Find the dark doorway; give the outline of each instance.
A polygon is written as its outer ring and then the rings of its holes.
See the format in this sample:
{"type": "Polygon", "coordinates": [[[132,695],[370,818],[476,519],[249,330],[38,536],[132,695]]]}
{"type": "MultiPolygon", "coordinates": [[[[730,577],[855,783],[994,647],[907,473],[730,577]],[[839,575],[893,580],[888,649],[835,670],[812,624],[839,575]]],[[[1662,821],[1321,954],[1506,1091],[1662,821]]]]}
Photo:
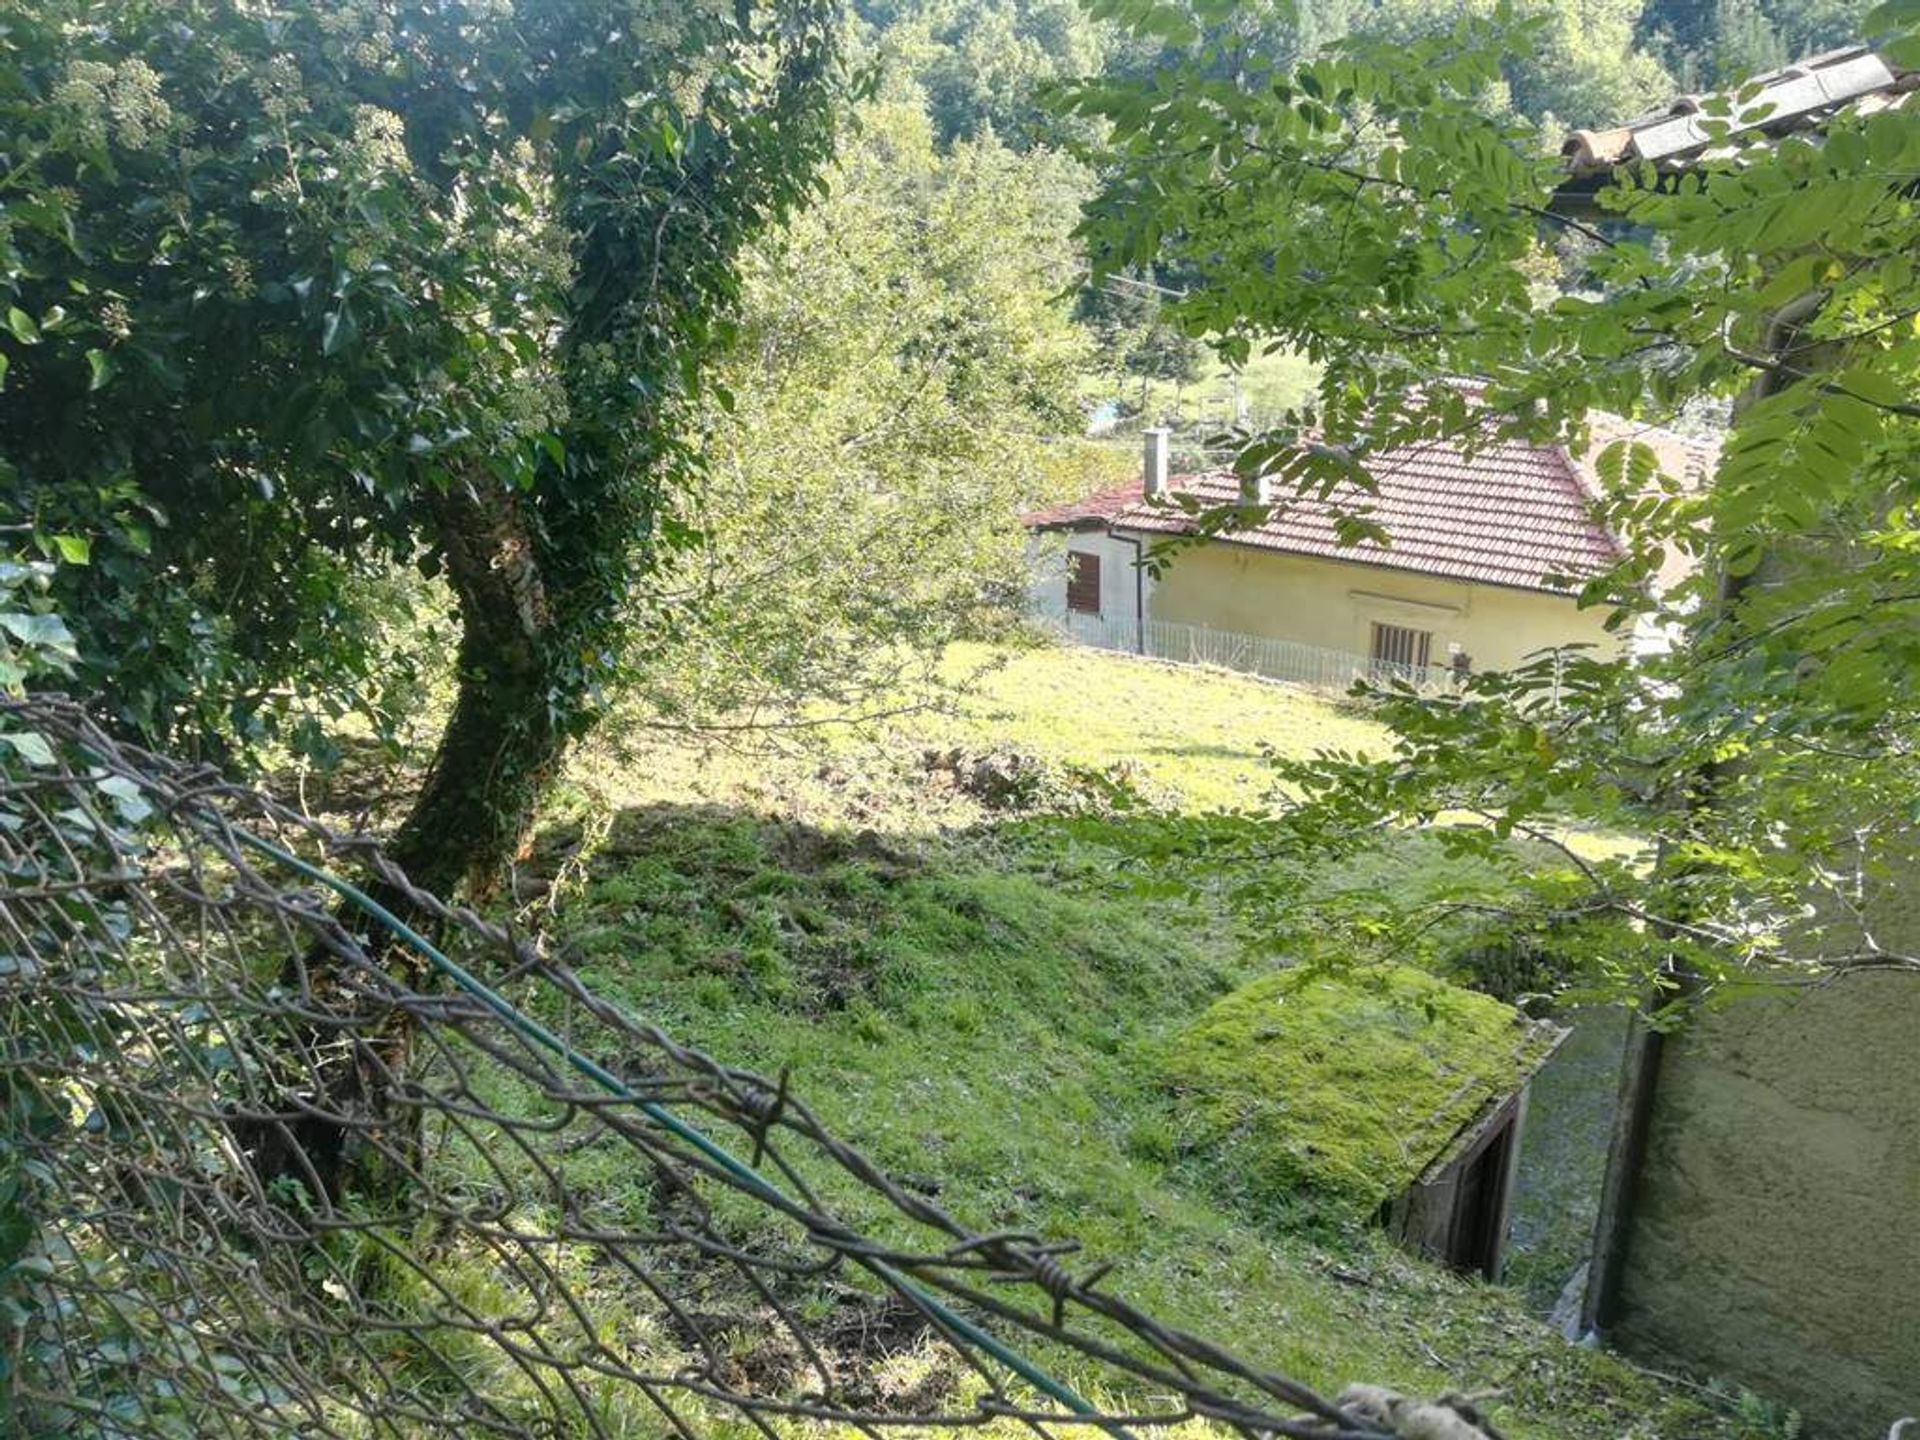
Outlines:
{"type": "Polygon", "coordinates": [[[1458,1269],[1496,1278],[1504,1247],[1507,1212],[1508,1183],[1515,1129],[1510,1121],[1499,1128],[1477,1155],[1468,1161],[1461,1177],[1447,1262],[1458,1269]]]}

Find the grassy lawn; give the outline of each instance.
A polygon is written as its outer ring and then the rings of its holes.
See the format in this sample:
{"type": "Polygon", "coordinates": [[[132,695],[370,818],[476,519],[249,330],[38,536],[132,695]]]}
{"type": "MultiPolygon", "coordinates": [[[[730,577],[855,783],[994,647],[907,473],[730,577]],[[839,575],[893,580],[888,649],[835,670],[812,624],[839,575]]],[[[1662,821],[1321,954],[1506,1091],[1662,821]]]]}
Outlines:
{"type": "MultiPolygon", "coordinates": [[[[901,717],[877,732],[771,753],[616,733],[577,758],[532,860],[529,911],[597,990],[725,1060],[769,1071],[791,1066],[796,1090],[836,1129],[979,1228],[1015,1227],[1080,1238],[1091,1257],[1120,1260],[1111,1285],[1158,1314],[1330,1391],[1360,1379],[1422,1391],[1499,1391],[1493,1414],[1513,1436],[1705,1436],[1734,1433],[1690,1399],[1603,1355],[1568,1347],[1534,1318],[1520,1293],[1465,1280],[1400,1254],[1364,1224],[1325,1210],[1291,1215],[1197,1134],[1167,1076],[1180,1073],[1182,1034],[1223,997],[1272,970],[1213,916],[1112,883],[1124,855],[1065,860],[1031,807],[1050,802],[1045,788],[1012,804],[965,783],[967,757],[1029,757],[1051,767],[1122,773],[1172,807],[1192,811],[1257,803],[1269,787],[1261,752],[1373,745],[1382,732],[1345,706],[1261,681],[1081,650],[994,651],[971,646],[947,657],[950,673],[978,678],[953,710],[901,717]]],[[[1118,820],[1117,830],[1154,824],[1149,812],[1118,820]]]]}
{"type": "Polygon", "coordinates": [[[1257,968],[1154,907],[1080,896],[950,854],[915,856],[880,839],[716,812],[653,805],[620,814],[561,902],[555,931],[592,987],[727,1060],[767,1070],[791,1066],[795,1088],[832,1126],[974,1225],[1080,1238],[1090,1256],[1122,1261],[1108,1286],[1164,1318],[1224,1341],[1249,1357],[1331,1390],[1361,1378],[1421,1391],[1500,1390],[1499,1421],[1509,1435],[1610,1437],[1714,1434],[1706,1413],[1607,1357],[1568,1347],[1530,1317],[1519,1297],[1406,1258],[1359,1222],[1280,1223],[1270,1200],[1182,1140],[1182,1118],[1154,1063],[1178,1029],[1257,968]]]}
{"type": "Polygon", "coordinates": [[[824,732],[809,746],[689,741],[640,729],[602,734],[577,758],[569,776],[579,797],[612,808],[637,803],[721,804],[798,820],[913,835],[975,824],[986,812],[960,788],[928,787],[929,752],[960,752],[965,758],[1024,755],[1052,765],[1121,775],[1170,808],[1193,812],[1259,805],[1273,784],[1263,751],[1301,757],[1320,747],[1365,748],[1382,743],[1383,729],[1343,702],[1242,675],[1071,647],[1008,648],[965,643],[943,656],[942,676],[955,690],[950,703],[853,730],[824,732]]]}
{"type": "Polygon", "coordinates": [[[1001,743],[1023,748],[1050,760],[1092,768],[1129,767],[1153,788],[1175,796],[1184,809],[1209,810],[1258,804],[1272,787],[1261,751],[1304,757],[1319,748],[1371,748],[1383,742],[1383,729],[1350,706],[1289,686],[1235,674],[1080,648],[1052,647],[1010,654],[964,645],[948,655],[950,675],[979,674],[977,688],[958,717],[928,717],[919,733],[954,743],[1001,743]]]}

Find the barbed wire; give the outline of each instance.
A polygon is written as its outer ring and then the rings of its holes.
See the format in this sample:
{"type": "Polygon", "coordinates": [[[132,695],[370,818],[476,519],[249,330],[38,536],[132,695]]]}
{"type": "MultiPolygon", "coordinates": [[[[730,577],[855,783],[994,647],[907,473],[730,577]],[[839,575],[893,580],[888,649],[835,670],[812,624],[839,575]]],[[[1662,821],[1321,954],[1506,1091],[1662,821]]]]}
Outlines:
{"type": "Polygon", "coordinates": [[[339,835],[254,791],[110,738],[66,700],[0,702],[0,1337],[10,1345],[0,1396],[5,1432],[51,1437],[574,1437],[756,1435],[998,1427],[1042,1437],[1088,1425],[1116,1434],[1198,1423],[1244,1435],[1366,1440],[1396,1433],[1396,1419],[1364,1394],[1345,1404],[1142,1312],[1100,1285],[1105,1267],[1079,1268],[1073,1244],[969,1227],[828,1130],[787,1083],[721,1063],[608,1002],[526,937],[416,887],[367,838],[339,835]],[[370,877],[364,887],[338,878],[336,864],[370,877]]]}

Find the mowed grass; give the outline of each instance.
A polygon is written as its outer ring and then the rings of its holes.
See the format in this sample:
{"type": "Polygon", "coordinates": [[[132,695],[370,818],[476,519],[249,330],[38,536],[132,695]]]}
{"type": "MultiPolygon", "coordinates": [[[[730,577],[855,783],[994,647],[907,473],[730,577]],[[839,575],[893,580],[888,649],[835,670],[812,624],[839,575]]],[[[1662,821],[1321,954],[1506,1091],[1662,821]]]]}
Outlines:
{"type": "Polygon", "coordinates": [[[1096,769],[1125,766],[1190,810],[1213,810],[1258,805],[1273,789],[1265,750],[1290,758],[1306,757],[1319,749],[1380,749],[1386,732],[1351,703],[1300,688],[1214,670],[1077,647],[1047,646],[1021,652],[968,644],[951,649],[945,670],[955,682],[976,675],[958,716],[930,716],[914,729],[927,738],[1008,744],[1053,761],[1096,769]]]}
{"type": "Polygon", "coordinates": [[[947,693],[939,702],[871,724],[825,727],[802,743],[778,731],[742,742],[727,734],[691,740],[636,724],[603,728],[569,770],[576,809],[641,803],[720,804],[809,823],[842,824],[905,836],[977,824],[984,812],[964,794],[930,790],[925,781],[930,760],[957,751],[969,756],[1024,755],[1053,766],[1120,775],[1165,806],[1188,812],[1259,807],[1274,789],[1267,753],[1303,758],[1322,748],[1375,749],[1385,745],[1385,730],[1347,701],[1228,672],[1067,646],[1009,647],[974,643],[951,646],[938,665],[947,693]]]}
{"type": "MultiPolygon", "coordinates": [[[[997,807],[955,785],[944,755],[1029,756],[1051,767],[1123,773],[1167,807],[1190,812],[1258,804],[1272,785],[1265,754],[1379,746],[1382,730],[1347,704],[1242,677],[1081,650],[963,647],[943,659],[950,679],[972,678],[957,703],[805,747],[694,746],[641,731],[605,735],[577,759],[535,857],[538,901],[527,910],[598,992],[726,1061],[771,1072],[790,1067],[795,1090],[836,1130],[978,1229],[1019,1228],[1082,1241],[1087,1261],[1118,1260],[1110,1286],[1157,1315],[1327,1391],[1361,1380],[1422,1392],[1488,1391],[1505,1434],[1544,1437],[1704,1437],[1734,1433],[1691,1398],[1606,1356],[1569,1347],[1530,1315],[1522,1297],[1405,1257],[1366,1226],[1312,1213],[1289,1225],[1286,1208],[1194,1136],[1164,1075],[1170,1045],[1214,1002],[1273,966],[1194,904],[1112,883],[1131,866],[1126,854],[1065,853],[1031,809],[997,807]]],[[[1115,833],[1159,823],[1152,810],[1116,816],[1115,833]]]]}

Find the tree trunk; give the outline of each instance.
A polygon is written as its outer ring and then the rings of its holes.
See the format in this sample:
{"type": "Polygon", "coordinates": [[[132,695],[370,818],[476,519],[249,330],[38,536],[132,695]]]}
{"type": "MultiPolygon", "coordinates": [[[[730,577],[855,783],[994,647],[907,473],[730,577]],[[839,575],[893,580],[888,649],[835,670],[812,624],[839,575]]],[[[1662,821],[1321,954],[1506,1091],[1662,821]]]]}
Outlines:
{"type": "Polygon", "coordinates": [[[554,717],[565,702],[553,693],[549,663],[552,615],[529,527],[517,495],[497,490],[483,499],[470,492],[445,494],[434,503],[449,578],[458,599],[462,623],[455,707],[415,806],[388,848],[389,855],[418,887],[444,896],[463,882],[484,895],[524,838],[538,796],[557,768],[567,738],[554,717]]]}
{"type": "MultiPolygon", "coordinates": [[[[458,599],[462,623],[455,706],[418,799],[386,852],[415,886],[445,898],[461,885],[484,897],[524,837],[537,799],[562,757],[566,736],[554,718],[570,697],[555,696],[550,665],[555,628],[522,501],[495,485],[446,493],[432,502],[448,575],[458,599]]],[[[333,1054],[326,1072],[311,1077],[323,1111],[356,1118],[354,1124],[316,1118],[253,1151],[263,1182],[283,1174],[316,1179],[329,1198],[404,1185],[420,1154],[419,1111],[393,1105],[393,1082],[409,1069],[413,1037],[404,1012],[397,1012],[381,1034],[313,1035],[313,1054],[333,1054]],[[373,1139],[362,1140],[360,1127],[371,1123],[373,1139]],[[344,1054],[338,1042],[345,1037],[354,1042],[344,1054]]],[[[396,940],[383,945],[375,930],[369,946],[412,989],[429,984],[428,965],[415,949],[396,940]]],[[[432,937],[439,927],[395,887],[372,877],[365,886],[374,899],[432,937]]],[[[306,983],[325,987],[331,957],[317,947],[305,957],[306,983]]],[[[352,929],[368,935],[365,917],[354,913],[352,929]]],[[[299,967],[289,967],[289,983],[297,983],[299,967]]]]}

